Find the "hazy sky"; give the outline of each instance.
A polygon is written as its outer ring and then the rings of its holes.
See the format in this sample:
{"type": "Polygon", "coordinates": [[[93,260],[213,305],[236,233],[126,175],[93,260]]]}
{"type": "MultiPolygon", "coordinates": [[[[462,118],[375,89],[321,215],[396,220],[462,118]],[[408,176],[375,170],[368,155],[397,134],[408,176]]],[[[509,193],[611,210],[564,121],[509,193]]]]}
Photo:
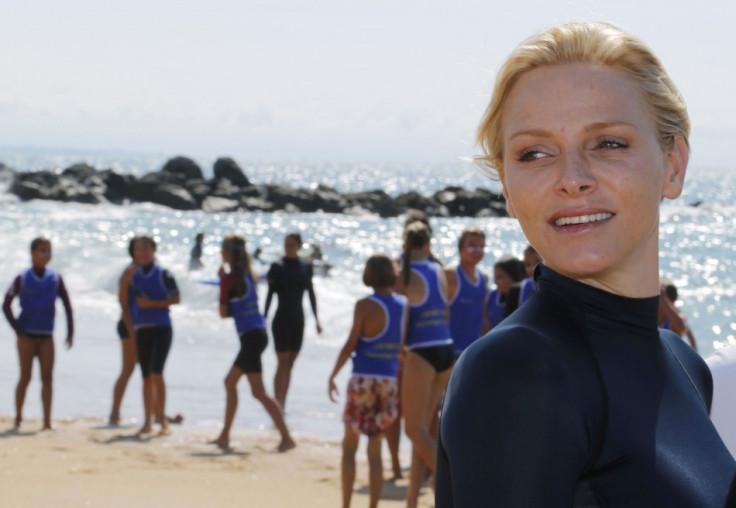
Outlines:
{"type": "Polygon", "coordinates": [[[430,1],[225,0],[187,1],[12,0],[4,2],[0,19],[0,145],[153,152],[214,157],[225,154],[247,159],[446,161],[477,152],[473,145],[474,130],[486,104],[498,65],[522,39],[559,22],[575,20],[606,20],[643,38],[662,59],[687,100],[693,122],[693,160],[703,165],[734,165],[723,154],[736,138],[736,60],[733,56],[736,3],[729,1],[628,0],[620,1],[430,1]]]}

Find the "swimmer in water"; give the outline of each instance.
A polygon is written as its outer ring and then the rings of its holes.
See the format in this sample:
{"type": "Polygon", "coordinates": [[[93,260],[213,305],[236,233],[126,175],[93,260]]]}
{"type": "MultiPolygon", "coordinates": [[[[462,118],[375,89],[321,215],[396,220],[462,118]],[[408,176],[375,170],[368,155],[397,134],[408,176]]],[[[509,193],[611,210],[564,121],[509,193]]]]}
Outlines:
{"type": "Polygon", "coordinates": [[[685,103],[657,57],[637,38],[609,24],[581,22],[557,26],[525,41],[500,68],[492,99],[477,134],[487,166],[498,173],[508,209],[544,261],[536,270],[537,289],[532,297],[486,336],[472,344],[457,361],[445,396],[441,422],[436,495],[436,508],[489,506],[503,507],[640,506],[715,507],[736,506],[736,494],[731,493],[736,464],[709,419],[712,379],[704,360],[672,332],[658,329],[659,281],[659,210],[662,199],[676,199],[682,191],[689,154],[689,120],[685,103]]]}
{"type": "Polygon", "coordinates": [[[222,258],[223,264],[219,270],[220,284],[219,310],[222,318],[233,318],[240,342],[240,350],[225,379],[226,397],[226,408],[223,428],[219,436],[211,442],[224,449],[229,448],[230,432],[238,404],[237,383],[244,374],[248,380],[253,397],[261,403],[282,436],[276,451],[284,452],[297,446],[290,434],[284,418],[283,412],[277,401],[266,393],[262,377],[261,356],[267,345],[268,340],[265,321],[258,308],[258,298],[256,284],[256,277],[252,271],[250,257],[247,252],[244,238],[240,235],[232,234],[225,238],[222,245],[222,258]]]}
{"type": "Polygon", "coordinates": [[[15,393],[16,416],[14,422],[14,428],[19,429],[22,422],[22,412],[27,388],[30,383],[34,358],[38,358],[41,371],[43,418],[43,430],[52,430],[51,413],[53,390],[53,373],[55,354],[53,335],[55,316],[55,302],[58,297],[62,300],[66,312],[67,328],[66,346],[68,350],[73,345],[74,323],[71,302],[61,275],[47,267],[52,257],[51,241],[43,237],[33,239],[30,246],[32,266],[16,277],[5,295],[3,310],[7,319],[17,336],[17,347],[20,371],[20,376],[15,393]],[[15,296],[19,296],[21,312],[16,320],[11,305],[15,296]]]}

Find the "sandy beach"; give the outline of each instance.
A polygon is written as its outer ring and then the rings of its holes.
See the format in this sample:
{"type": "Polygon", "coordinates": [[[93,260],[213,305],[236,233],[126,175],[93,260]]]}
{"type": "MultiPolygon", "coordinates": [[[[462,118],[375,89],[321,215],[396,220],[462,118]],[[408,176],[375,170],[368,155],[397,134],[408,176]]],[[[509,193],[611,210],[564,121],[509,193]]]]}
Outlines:
{"type": "MultiPolygon", "coordinates": [[[[0,459],[3,471],[0,477],[0,490],[4,506],[21,508],[46,506],[67,507],[256,507],[323,507],[340,506],[340,446],[338,442],[328,442],[297,436],[298,448],[283,454],[274,452],[279,437],[275,431],[233,431],[231,451],[223,451],[206,442],[213,436],[204,430],[174,426],[170,436],[141,439],[134,437],[137,427],[132,423],[118,427],[110,427],[102,419],[81,419],[69,421],[55,421],[55,431],[39,432],[40,422],[36,420],[25,421],[21,432],[14,432],[11,417],[0,417],[0,459]]],[[[357,457],[358,469],[352,507],[368,506],[367,469],[364,453],[361,449],[357,457]]],[[[396,482],[385,481],[381,506],[402,507],[408,481],[404,479],[396,482]]],[[[420,506],[433,506],[432,490],[423,488],[420,506]]],[[[385,476],[390,475],[390,463],[385,461],[385,476]]],[[[401,461],[409,466],[407,455],[401,461]]]]}

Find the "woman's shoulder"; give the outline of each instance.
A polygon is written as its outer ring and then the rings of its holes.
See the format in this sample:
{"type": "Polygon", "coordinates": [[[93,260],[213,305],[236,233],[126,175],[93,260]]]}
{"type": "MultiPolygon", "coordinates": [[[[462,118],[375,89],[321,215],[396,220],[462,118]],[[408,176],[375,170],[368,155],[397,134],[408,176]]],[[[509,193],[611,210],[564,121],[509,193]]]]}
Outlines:
{"type": "Polygon", "coordinates": [[[684,371],[695,387],[706,406],[709,407],[712,400],[713,384],[712,375],[707,363],[703,358],[678,336],[670,330],[660,329],[660,339],[672,353],[677,361],[677,365],[684,371]]]}

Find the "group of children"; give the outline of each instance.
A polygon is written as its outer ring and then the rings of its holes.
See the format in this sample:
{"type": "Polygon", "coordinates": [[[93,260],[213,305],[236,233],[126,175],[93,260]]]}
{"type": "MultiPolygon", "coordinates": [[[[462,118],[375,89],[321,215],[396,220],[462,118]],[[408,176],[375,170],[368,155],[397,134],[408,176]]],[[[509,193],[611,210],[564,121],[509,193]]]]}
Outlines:
{"type": "MultiPolygon", "coordinates": [[[[485,233],[477,228],[464,229],[458,240],[458,264],[445,268],[430,251],[432,231],[426,217],[409,215],[405,224],[402,253],[395,260],[378,253],[367,259],[362,280],[374,292],[355,303],[353,325],[328,380],[328,395],[334,401],[339,391],[334,379],[350,358],[353,365],[345,407],[342,470],[343,506],[349,506],[355,477],[355,455],[361,433],[368,437],[370,506],[377,506],[383,483],[381,451],[383,435],[387,436],[395,478],[402,476],[398,457],[401,416],[413,447],[407,505],[415,507],[422,483],[436,471],[439,405],[456,358],[468,347],[522,304],[535,291],[533,271],[541,260],[531,245],[525,250],[523,259],[509,257],[498,260],[493,267],[495,287],[489,291],[489,277],[477,268],[485,251],[485,233]]],[[[119,297],[122,314],[118,327],[123,353],[123,370],[115,385],[110,424],[118,424],[121,399],[137,361],[143,376],[144,421],[138,435],[150,434],[154,422],[160,424],[162,434],[168,433],[168,423],[182,419],[165,416],[166,390],[163,371],[172,341],[170,306],[180,302],[179,290],[172,274],[155,261],[156,243],[151,236],[136,236],[129,243],[131,262],[120,277],[119,297]]],[[[241,348],[225,379],[226,405],[222,432],[212,443],[227,449],[238,401],[237,382],[245,374],[254,397],[264,406],[282,437],[277,449],[283,452],[296,446],[285,421],[282,401],[267,394],[262,380],[261,356],[267,345],[266,319],[259,309],[255,276],[243,236],[232,234],[223,239],[221,253],[219,311],[221,318],[233,318],[241,348]]],[[[67,314],[67,348],[73,344],[74,321],[70,300],[61,276],[47,266],[51,258],[51,241],[36,237],[31,244],[32,267],[17,276],[5,296],[3,311],[16,334],[21,374],[16,390],[16,428],[21,425],[23,404],[34,357],[38,357],[41,369],[44,430],[51,428],[52,375],[54,359],[53,333],[56,297],[61,298],[67,314]],[[17,295],[22,313],[16,318],[10,304],[17,295]]],[[[696,347],[682,314],[674,305],[676,290],[672,284],[663,284],[660,324],[681,334],[687,331],[696,347]]],[[[312,290],[309,295],[316,317],[316,305],[312,290]]],[[[280,319],[278,313],[274,320],[274,334],[280,319]]]]}

